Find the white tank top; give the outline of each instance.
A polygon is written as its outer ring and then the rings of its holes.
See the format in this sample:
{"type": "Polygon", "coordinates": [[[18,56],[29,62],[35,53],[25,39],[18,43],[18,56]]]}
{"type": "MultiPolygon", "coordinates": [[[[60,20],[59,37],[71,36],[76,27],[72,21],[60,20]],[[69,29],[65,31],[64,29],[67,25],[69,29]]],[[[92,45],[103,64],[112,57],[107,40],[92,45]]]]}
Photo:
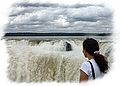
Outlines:
{"type": "MultiPolygon", "coordinates": [[[[86,62],[83,62],[80,68],[80,70],[81,70],[88,75],[88,79],[93,79],[92,73],[92,69],[90,63],[88,61],[84,61],[86,62]]],[[[101,72],[100,71],[100,70],[97,64],[94,59],[90,59],[92,60],[88,60],[92,63],[94,70],[95,74],[95,78],[99,78],[104,76],[105,75],[101,72]]]]}

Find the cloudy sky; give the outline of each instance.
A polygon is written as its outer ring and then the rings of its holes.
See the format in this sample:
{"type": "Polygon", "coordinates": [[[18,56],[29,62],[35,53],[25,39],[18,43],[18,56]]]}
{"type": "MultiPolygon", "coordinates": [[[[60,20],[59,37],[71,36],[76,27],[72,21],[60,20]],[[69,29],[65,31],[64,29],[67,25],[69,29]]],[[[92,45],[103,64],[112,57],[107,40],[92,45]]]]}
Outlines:
{"type": "Polygon", "coordinates": [[[17,3],[12,6],[10,10],[12,11],[9,14],[9,22],[6,27],[5,32],[38,32],[36,33],[47,32],[49,33],[54,32],[78,32],[83,33],[87,32],[91,33],[101,33],[106,32],[104,33],[111,32],[112,32],[112,12],[110,9],[103,5],[84,4],[65,5],[60,4],[44,3],[36,3],[24,2],[20,2],[22,3],[17,3]]]}

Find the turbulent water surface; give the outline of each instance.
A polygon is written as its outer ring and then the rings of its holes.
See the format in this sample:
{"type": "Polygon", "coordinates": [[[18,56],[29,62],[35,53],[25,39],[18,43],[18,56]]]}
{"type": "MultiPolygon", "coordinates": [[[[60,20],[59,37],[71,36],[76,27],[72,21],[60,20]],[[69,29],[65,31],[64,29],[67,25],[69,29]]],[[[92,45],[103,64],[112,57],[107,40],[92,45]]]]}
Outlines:
{"type": "MultiPolygon", "coordinates": [[[[8,75],[9,79],[13,81],[24,82],[35,82],[50,81],[54,81],[63,82],[67,81],[74,82],[78,82],[79,80],[80,71],[79,70],[81,63],[86,60],[83,55],[82,50],[82,44],[83,40],[81,39],[60,39],[56,40],[6,40],[8,51],[10,57],[9,60],[8,75]],[[66,51],[66,43],[64,42],[67,42],[71,44],[72,51],[66,51]]],[[[112,43],[111,41],[99,40],[100,48],[101,53],[106,56],[110,64],[111,62],[112,64],[112,43]]]]}

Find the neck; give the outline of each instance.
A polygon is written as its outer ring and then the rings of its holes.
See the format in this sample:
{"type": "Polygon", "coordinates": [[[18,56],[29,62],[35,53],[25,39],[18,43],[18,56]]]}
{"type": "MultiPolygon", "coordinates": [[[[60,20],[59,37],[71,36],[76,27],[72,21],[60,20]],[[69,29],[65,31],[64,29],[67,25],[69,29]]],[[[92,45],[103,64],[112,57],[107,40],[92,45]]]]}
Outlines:
{"type": "Polygon", "coordinates": [[[89,60],[93,59],[93,56],[91,55],[89,55],[87,56],[89,60]]]}

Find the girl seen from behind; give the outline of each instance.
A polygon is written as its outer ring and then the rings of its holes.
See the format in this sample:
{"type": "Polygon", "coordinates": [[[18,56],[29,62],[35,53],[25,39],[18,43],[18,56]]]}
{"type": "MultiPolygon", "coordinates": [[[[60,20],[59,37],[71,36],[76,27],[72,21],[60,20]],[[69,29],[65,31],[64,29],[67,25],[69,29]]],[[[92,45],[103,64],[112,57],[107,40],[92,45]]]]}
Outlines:
{"type": "Polygon", "coordinates": [[[109,68],[107,59],[101,54],[100,55],[99,49],[99,45],[97,41],[95,39],[91,38],[86,38],[88,39],[84,40],[83,45],[83,53],[86,58],[88,58],[88,61],[83,62],[80,68],[80,82],[83,81],[91,80],[101,77],[103,77],[106,72],[107,74],[108,68],[109,68]]]}

